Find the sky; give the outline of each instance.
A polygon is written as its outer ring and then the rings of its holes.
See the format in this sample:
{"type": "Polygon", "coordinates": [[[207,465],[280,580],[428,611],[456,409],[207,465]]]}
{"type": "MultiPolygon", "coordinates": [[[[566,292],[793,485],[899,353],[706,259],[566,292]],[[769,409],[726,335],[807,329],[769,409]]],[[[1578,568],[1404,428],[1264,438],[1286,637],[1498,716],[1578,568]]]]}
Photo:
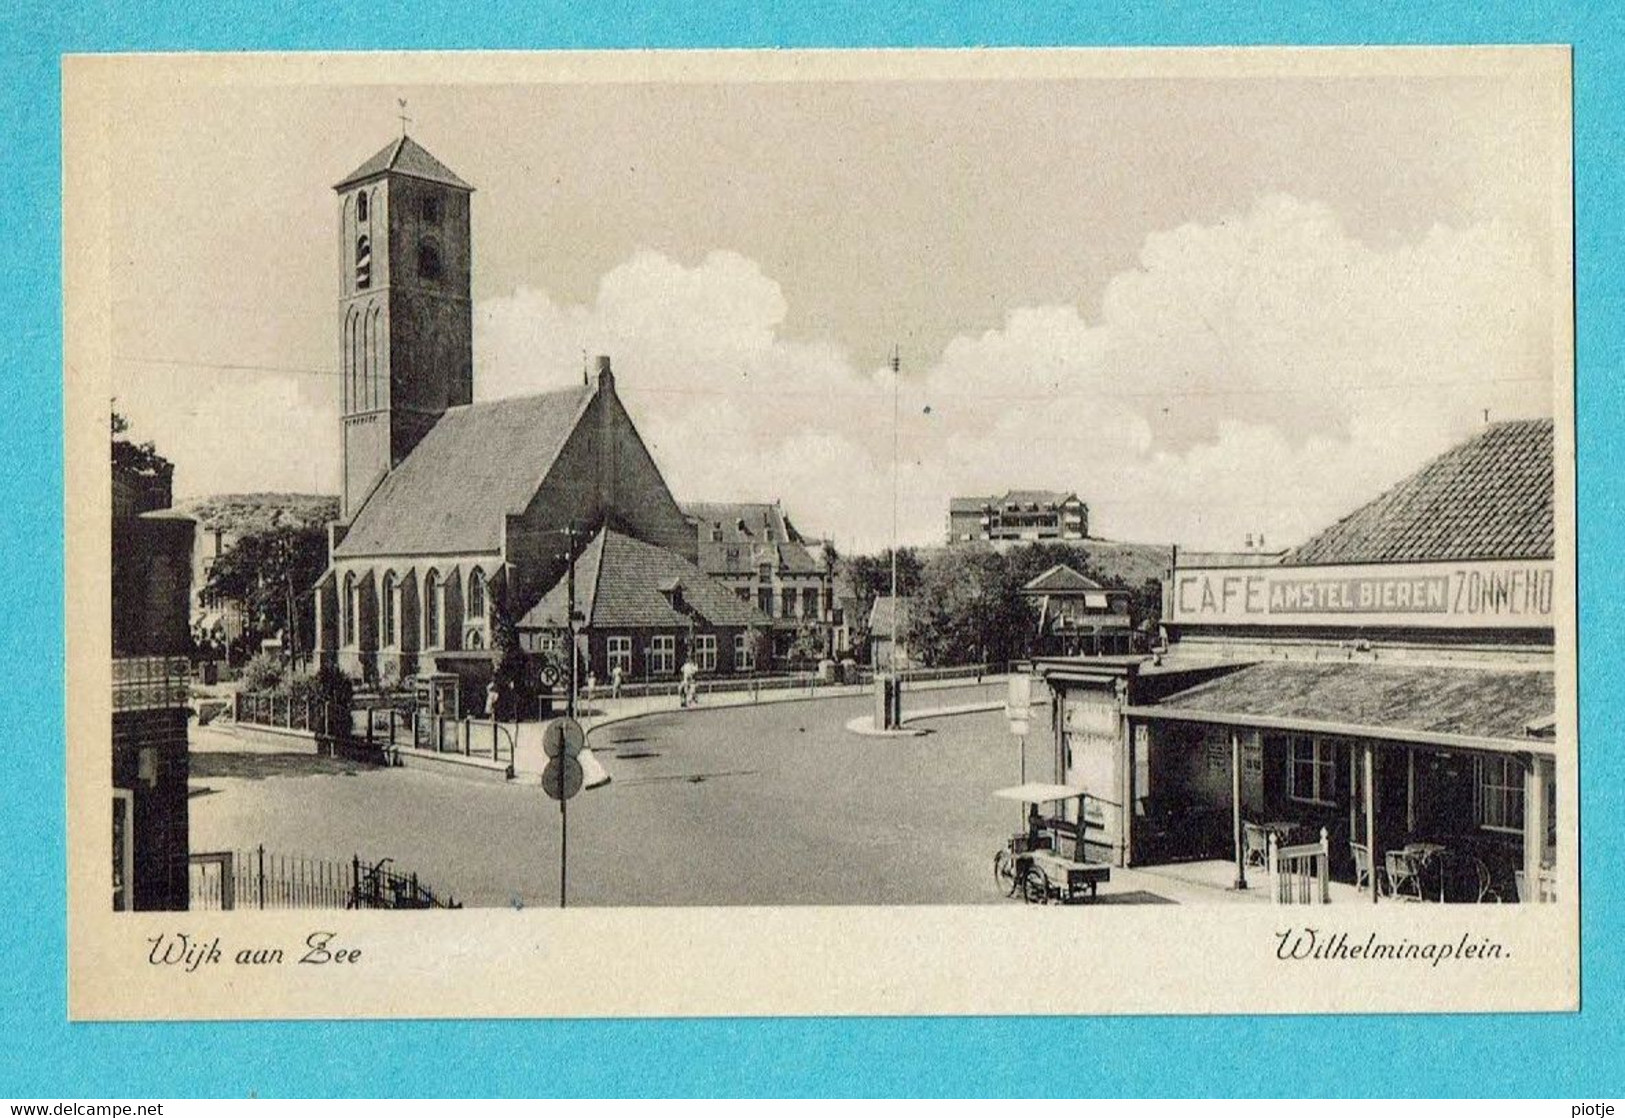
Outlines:
{"type": "Polygon", "coordinates": [[[137,434],[176,462],[176,496],[259,490],[338,492],[338,180],[399,134],[402,97],[411,135],[473,186],[475,399],[497,399],[579,382],[583,354],[610,353],[622,397],[679,500],[780,500],[800,528],[852,552],[941,540],[949,497],[1038,487],[1079,493],[1099,537],[1228,549],[1260,534],[1274,547],[1301,542],[1491,420],[1552,414],[1566,267],[1566,110],[1544,72],[1517,65],[1360,73],[1327,62],[1233,73],[1152,55],[1144,66],[1050,65],[1044,78],[926,66],[750,76],[619,70],[566,81],[536,59],[536,80],[423,80],[422,68],[379,66],[330,80],[282,80],[272,59],[224,79],[152,61],[107,123],[115,157],[112,233],[114,396],[137,434]]]}

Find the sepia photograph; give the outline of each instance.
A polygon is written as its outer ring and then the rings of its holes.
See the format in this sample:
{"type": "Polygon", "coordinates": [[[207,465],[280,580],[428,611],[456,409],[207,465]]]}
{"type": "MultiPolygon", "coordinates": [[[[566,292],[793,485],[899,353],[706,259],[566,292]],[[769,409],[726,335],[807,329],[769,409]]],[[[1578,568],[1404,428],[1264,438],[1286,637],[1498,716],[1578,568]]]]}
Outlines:
{"type": "MultiPolygon", "coordinates": [[[[899,52],[434,56],[122,56],[65,59],[70,559],[107,590],[70,603],[70,863],[79,989],[100,973],[200,970],[225,929],[302,928],[289,955],[338,955],[351,927],[425,944],[481,934],[464,909],[571,939],[661,914],[673,942],[791,928],[885,961],[922,927],[921,974],[966,951],[991,976],[1014,939],[1147,936],[1146,967],[1178,937],[1239,935],[1251,952],[1223,995],[1092,986],[1093,1011],[1562,1008],[1579,989],[1569,55],[1553,48],[1475,50],[899,52]],[[1303,997],[1258,975],[1318,962],[1386,970],[1368,1004],[1342,980],[1303,997]],[[1406,993],[1417,974],[1440,974],[1438,1000],[1406,993]]],[[[592,994],[490,1012],[678,1012],[831,1006],[767,983],[758,1002],[592,994]]],[[[1065,991],[988,997],[966,985],[850,1012],[1081,1008],[1065,991]]],[[[233,1014],[152,991],[122,1000],[96,983],[89,1015],[233,1014]]]]}

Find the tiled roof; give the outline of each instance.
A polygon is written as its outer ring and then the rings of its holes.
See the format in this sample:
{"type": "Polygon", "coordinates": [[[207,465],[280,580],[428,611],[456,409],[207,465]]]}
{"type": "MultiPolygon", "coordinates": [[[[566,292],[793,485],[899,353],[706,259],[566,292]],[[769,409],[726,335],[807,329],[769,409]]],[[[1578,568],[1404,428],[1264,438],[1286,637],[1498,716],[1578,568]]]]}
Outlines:
{"type": "Polygon", "coordinates": [[[399,174],[435,182],[472,192],[472,188],[411,138],[404,135],[389,144],[337,183],[333,189],[337,190],[384,173],[399,174]]]}
{"type": "Polygon", "coordinates": [[[448,409],[400,465],[389,473],[359,510],[350,529],[334,553],[336,557],[459,553],[499,550],[505,515],[521,513],[534,495],[597,389],[587,386],[527,397],[505,399],[448,409]]]}
{"type": "MultiPolygon", "coordinates": [[[[602,529],[577,559],[577,607],[590,628],[685,628],[691,620],[703,627],[769,625],[769,618],[676,553],[611,530],[602,529]],[[676,607],[667,591],[675,583],[680,587],[682,608],[676,607]]],[[[519,623],[522,628],[562,628],[565,624],[568,593],[567,577],[550,589],[519,623]]]]}
{"type": "Polygon", "coordinates": [[[1156,705],[1163,708],[1224,716],[1247,716],[1514,740],[1525,738],[1528,724],[1556,710],[1553,673],[1535,670],[1512,671],[1415,665],[1294,662],[1264,662],[1175,694],[1156,705]]]}
{"type": "Polygon", "coordinates": [[[999,503],[1044,504],[1060,505],[1070,499],[1075,499],[1076,495],[1068,492],[1037,490],[1011,490],[999,499],[999,503]]]}
{"type": "Polygon", "coordinates": [[[1024,585],[1023,590],[1028,593],[1047,594],[1101,590],[1103,585],[1063,564],[1057,564],[1034,578],[1024,585]]]}
{"type": "Polygon", "coordinates": [[[1540,559],[1554,556],[1553,485],[1554,456],[1552,419],[1501,421],[1439,457],[1406,480],[1287,554],[1285,564],[1312,564],[1487,559],[1540,559]]]}
{"type": "Polygon", "coordinates": [[[803,539],[776,503],[754,502],[694,502],[683,505],[683,511],[696,525],[700,567],[713,574],[742,573],[752,571],[762,562],[770,563],[776,571],[803,574],[818,574],[823,568],[808,550],[803,539]]]}
{"type": "Polygon", "coordinates": [[[979,513],[983,508],[996,502],[998,498],[990,497],[952,497],[949,502],[950,512],[971,513],[979,513]]]}

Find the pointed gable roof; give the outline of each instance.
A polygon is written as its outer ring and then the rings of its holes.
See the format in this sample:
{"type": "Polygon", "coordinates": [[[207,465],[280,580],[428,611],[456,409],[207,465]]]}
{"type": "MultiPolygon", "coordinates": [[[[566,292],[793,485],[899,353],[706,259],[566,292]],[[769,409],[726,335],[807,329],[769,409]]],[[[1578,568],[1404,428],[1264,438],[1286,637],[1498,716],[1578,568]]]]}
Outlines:
{"type": "MultiPolygon", "coordinates": [[[[651,628],[684,628],[692,621],[703,627],[739,627],[771,624],[766,616],[678,554],[609,529],[601,529],[576,560],[577,607],[587,626],[598,629],[651,628]],[[681,588],[680,604],[673,600],[672,589],[681,588]]],[[[568,600],[568,577],[560,579],[521,619],[518,627],[528,629],[563,628],[568,600]]]]}
{"type": "Polygon", "coordinates": [[[371,178],[388,173],[408,176],[438,183],[467,191],[474,189],[407,135],[403,135],[386,146],[337,183],[333,189],[339,190],[371,178]]]}
{"type": "Polygon", "coordinates": [[[1103,589],[1103,585],[1063,564],[1057,564],[1030,580],[1024,585],[1023,591],[1030,594],[1064,594],[1069,592],[1098,591],[1103,589]]]}
{"type": "Polygon", "coordinates": [[[597,390],[592,385],[527,397],[509,398],[448,409],[400,465],[387,474],[360,509],[343,541],[334,550],[334,557],[447,554],[500,550],[505,516],[522,512],[536,493],[597,390]]]}
{"type": "Polygon", "coordinates": [[[1550,559],[1555,553],[1553,506],[1554,452],[1552,419],[1500,421],[1432,461],[1407,479],[1287,554],[1283,561],[1288,564],[1315,564],[1494,559],[1550,559]]]}

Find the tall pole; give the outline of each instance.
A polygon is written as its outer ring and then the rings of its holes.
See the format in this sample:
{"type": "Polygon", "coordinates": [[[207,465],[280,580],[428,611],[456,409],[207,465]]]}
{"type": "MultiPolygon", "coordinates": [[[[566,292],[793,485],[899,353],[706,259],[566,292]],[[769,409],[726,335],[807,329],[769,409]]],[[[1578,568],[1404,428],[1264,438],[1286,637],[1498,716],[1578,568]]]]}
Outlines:
{"type": "MultiPolygon", "coordinates": [[[[577,716],[578,654],[576,640],[576,612],[575,551],[576,527],[572,520],[567,527],[567,636],[569,648],[570,675],[567,702],[567,717],[573,721],[577,716]]],[[[568,795],[561,795],[559,801],[561,817],[560,908],[566,907],[567,887],[567,811],[568,795]]],[[[563,789],[563,774],[561,770],[561,792],[563,789]]],[[[565,758],[560,755],[561,768],[565,758]]]]}
{"type": "Polygon", "coordinates": [[[898,614],[900,606],[898,599],[898,492],[900,463],[899,456],[899,407],[900,351],[895,343],[890,363],[893,379],[893,445],[892,542],[890,558],[890,594],[892,602],[890,660],[890,666],[894,677],[896,672],[898,644],[898,614]]]}

